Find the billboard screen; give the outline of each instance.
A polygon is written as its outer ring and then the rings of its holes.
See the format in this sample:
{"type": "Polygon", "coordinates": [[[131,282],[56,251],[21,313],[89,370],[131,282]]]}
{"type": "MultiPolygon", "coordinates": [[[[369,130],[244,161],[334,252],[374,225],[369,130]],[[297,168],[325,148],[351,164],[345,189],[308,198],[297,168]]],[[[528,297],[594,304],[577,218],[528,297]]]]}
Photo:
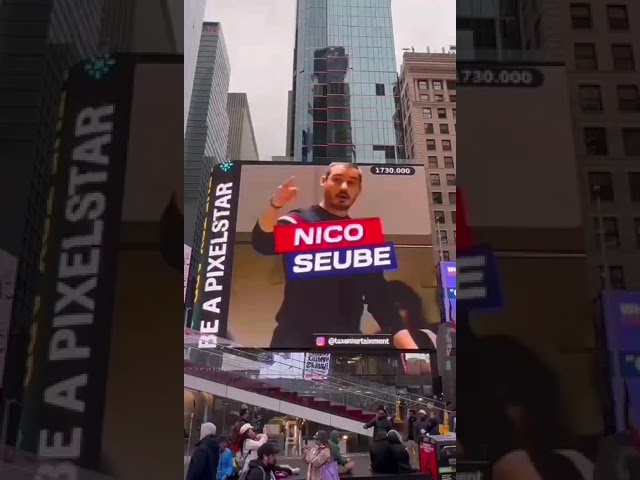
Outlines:
{"type": "Polygon", "coordinates": [[[204,334],[200,347],[213,346],[219,336],[241,344],[273,349],[396,348],[404,350],[435,349],[434,339],[440,317],[424,167],[416,165],[396,167],[360,164],[358,170],[343,164],[335,166],[266,162],[238,162],[214,168],[211,178],[207,217],[197,283],[193,328],[204,334]]]}
{"type": "MultiPolygon", "coordinates": [[[[605,330],[607,339],[607,348],[614,367],[612,378],[612,390],[615,413],[616,426],[618,431],[626,431],[625,418],[625,407],[627,395],[625,389],[625,376],[627,383],[632,384],[639,381],[635,377],[635,359],[640,352],[640,292],[626,291],[606,291],[602,294],[605,330]]],[[[638,411],[640,410],[640,406],[632,406],[638,411]]]]}
{"type": "Polygon", "coordinates": [[[457,290],[456,281],[456,263],[443,261],[439,263],[439,276],[441,284],[442,294],[442,300],[444,309],[445,319],[448,322],[455,322],[456,318],[456,294],[457,290]]]}

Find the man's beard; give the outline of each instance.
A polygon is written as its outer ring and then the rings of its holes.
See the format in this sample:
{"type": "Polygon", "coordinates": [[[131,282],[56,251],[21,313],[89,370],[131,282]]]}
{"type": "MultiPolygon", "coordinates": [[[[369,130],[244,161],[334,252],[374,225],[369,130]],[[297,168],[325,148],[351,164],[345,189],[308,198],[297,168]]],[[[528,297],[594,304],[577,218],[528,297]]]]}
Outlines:
{"type": "Polygon", "coordinates": [[[340,198],[336,196],[336,197],[331,198],[327,199],[329,201],[325,202],[330,205],[337,210],[344,211],[348,211],[352,205],[351,199],[344,199],[348,201],[348,203],[346,204],[340,203],[340,198]]]}

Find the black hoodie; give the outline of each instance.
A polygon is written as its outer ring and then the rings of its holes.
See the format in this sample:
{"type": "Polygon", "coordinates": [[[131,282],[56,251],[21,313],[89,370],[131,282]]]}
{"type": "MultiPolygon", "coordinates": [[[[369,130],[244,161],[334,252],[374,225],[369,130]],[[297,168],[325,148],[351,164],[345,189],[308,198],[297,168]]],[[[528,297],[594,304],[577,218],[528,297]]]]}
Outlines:
{"type": "Polygon", "coordinates": [[[249,469],[245,478],[245,480],[276,480],[273,472],[273,467],[270,468],[265,466],[260,460],[256,459],[249,462],[249,469]]]}
{"type": "Polygon", "coordinates": [[[376,473],[397,473],[397,464],[392,450],[391,445],[387,439],[387,435],[383,432],[379,431],[374,439],[374,441],[370,448],[371,470],[376,473]]]}
{"type": "Polygon", "coordinates": [[[214,435],[207,435],[195,444],[196,448],[191,458],[185,480],[210,480],[216,478],[218,468],[220,452],[218,441],[214,435]]]}
{"type": "Polygon", "coordinates": [[[416,470],[411,465],[409,453],[406,448],[402,443],[401,437],[397,431],[393,430],[389,432],[387,437],[394,460],[397,468],[396,473],[411,473],[416,470]]]}

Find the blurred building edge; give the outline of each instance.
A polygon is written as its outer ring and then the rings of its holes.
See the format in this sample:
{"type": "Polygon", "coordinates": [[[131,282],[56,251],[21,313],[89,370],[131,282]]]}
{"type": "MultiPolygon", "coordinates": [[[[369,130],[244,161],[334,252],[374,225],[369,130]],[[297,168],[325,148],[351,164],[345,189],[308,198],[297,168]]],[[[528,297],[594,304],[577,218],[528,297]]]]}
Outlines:
{"type": "Polygon", "coordinates": [[[456,171],[455,167],[456,151],[456,55],[449,53],[433,53],[405,52],[401,68],[399,94],[401,107],[405,149],[409,163],[424,163],[428,180],[429,204],[432,222],[433,242],[436,261],[454,261],[456,252],[456,171]]]}
{"type": "Polygon", "coordinates": [[[227,159],[232,161],[241,160],[259,160],[259,155],[249,105],[248,98],[246,93],[229,93],[227,100],[227,110],[229,121],[229,131],[228,138],[227,159]]]}
{"type": "MultiPolygon", "coordinates": [[[[229,124],[227,105],[231,69],[221,23],[215,22],[203,22],[200,40],[184,144],[184,243],[192,247],[201,245],[207,205],[207,195],[210,177],[213,166],[227,159],[229,124]]],[[[200,261],[200,248],[192,248],[192,256],[190,264],[190,278],[195,277],[200,261]]],[[[192,303],[191,292],[187,290],[186,307],[192,303]]]]}
{"type": "Polygon", "coordinates": [[[33,318],[34,301],[38,291],[39,263],[51,176],[53,154],[61,93],[67,69],[81,60],[100,53],[100,35],[104,4],[103,0],[81,0],[55,1],[51,0],[28,5],[25,9],[18,3],[0,2],[0,34],[3,38],[2,57],[0,64],[0,110],[10,113],[1,129],[0,146],[2,157],[0,164],[0,221],[4,227],[0,229],[0,248],[19,259],[13,295],[11,330],[5,365],[0,366],[6,373],[2,383],[3,398],[12,406],[6,431],[8,443],[15,445],[25,369],[29,331],[33,318]]]}

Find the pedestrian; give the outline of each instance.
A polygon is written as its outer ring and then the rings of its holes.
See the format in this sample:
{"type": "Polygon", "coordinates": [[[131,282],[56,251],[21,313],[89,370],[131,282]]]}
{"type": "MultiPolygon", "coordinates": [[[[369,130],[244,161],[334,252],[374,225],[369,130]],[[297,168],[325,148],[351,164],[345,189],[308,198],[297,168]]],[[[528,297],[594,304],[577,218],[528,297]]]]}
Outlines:
{"type": "Polygon", "coordinates": [[[224,436],[220,436],[218,440],[220,455],[219,463],[217,471],[216,480],[225,480],[233,478],[235,471],[234,464],[234,457],[232,452],[229,447],[229,439],[224,436]]]}
{"type": "MultiPolygon", "coordinates": [[[[303,449],[303,461],[308,464],[308,470],[306,480],[323,480],[323,468],[331,463],[332,459],[328,436],[325,431],[318,431],[314,437],[315,442],[315,446],[310,449],[307,448],[303,449]]],[[[336,477],[337,475],[337,467],[336,469],[336,477]]]]}
{"type": "Polygon", "coordinates": [[[338,474],[341,475],[351,473],[355,467],[355,463],[350,459],[343,456],[340,450],[339,444],[340,438],[340,433],[335,430],[330,433],[330,446],[332,457],[332,459],[336,461],[338,468],[338,474]]]}
{"type": "Polygon", "coordinates": [[[220,453],[220,446],[215,436],[216,432],[216,427],[212,422],[202,423],[200,439],[195,445],[196,449],[191,457],[185,480],[213,480],[217,475],[220,453]]]}
{"type": "Polygon", "coordinates": [[[268,442],[268,437],[265,433],[256,434],[252,425],[248,423],[244,423],[240,429],[239,434],[241,439],[242,445],[236,456],[237,463],[241,470],[240,477],[242,478],[248,471],[250,462],[258,458],[257,450],[268,442]]]}
{"type": "Polygon", "coordinates": [[[419,465],[419,453],[417,440],[415,428],[415,424],[417,420],[416,413],[415,409],[410,409],[408,414],[406,432],[406,446],[409,453],[412,465],[419,465]]]}
{"type": "Polygon", "coordinates": [[[233,453],[235,454],[239,451],[242,446],[240,436],[240,429],[244,424],[249,423],[249,413],[247,408],[242,408],[239,413],[239,417],[235,424],[232,427],[230,434],[230,441],[231,445],[230,447],[233,453]]]}
{"type": "Polygon", "coordinates": [[[247,472],[244,478],[246,480],[276,480],[275,471],[277,460],[276,455],[280,452],[275,446],[270,443],[265,443],[256,450],[256,457],[247,463],[247,472]]]}
{"type": "Polygon", "coordinates": [[[375,417],[365,424],[363,426],[364,429],[368,429],[373,427],[373,437],[375,438],[379,432],[383,432],[386,435],[389,431],[393,429],[393,425],[389,418],[386,410],[382,404],[377,409],[375,417]]]}

